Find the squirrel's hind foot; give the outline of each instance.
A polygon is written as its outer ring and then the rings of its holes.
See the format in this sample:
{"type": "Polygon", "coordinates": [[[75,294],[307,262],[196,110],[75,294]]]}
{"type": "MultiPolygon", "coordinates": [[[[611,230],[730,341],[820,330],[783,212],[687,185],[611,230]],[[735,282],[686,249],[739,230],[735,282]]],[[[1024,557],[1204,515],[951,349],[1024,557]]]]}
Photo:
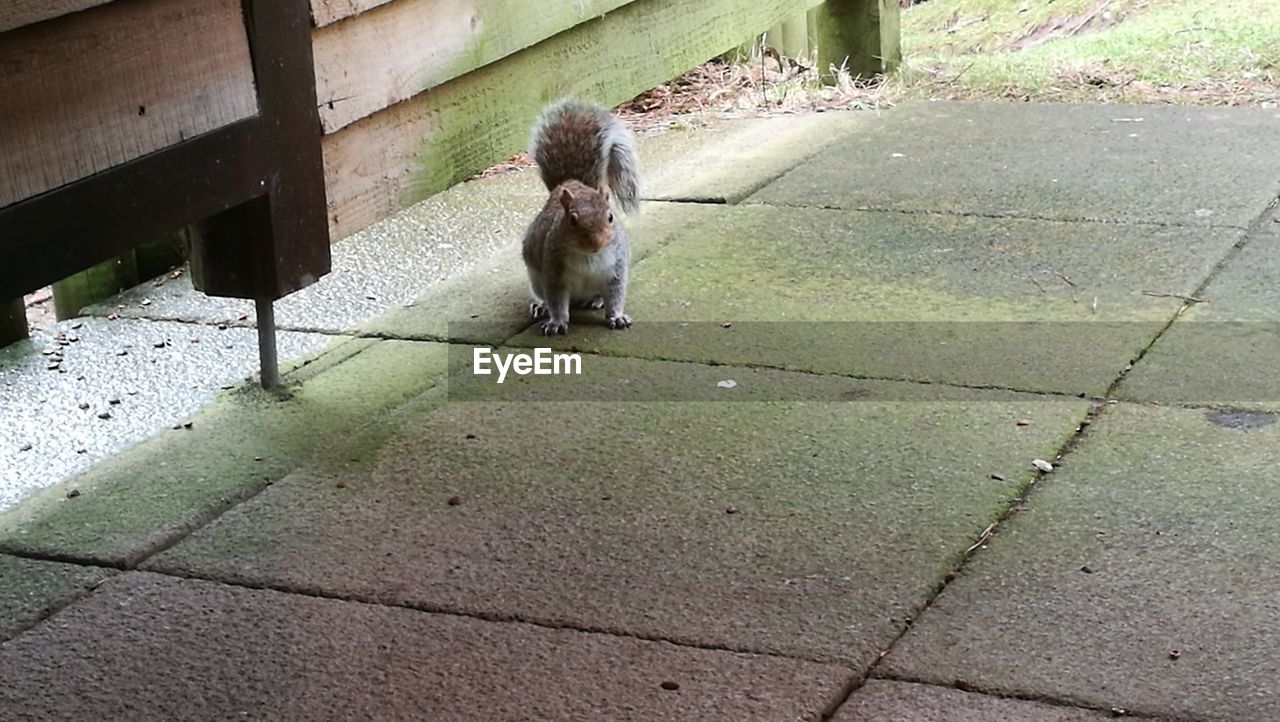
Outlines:
{"type": "Polygon", "coordinates": [[[604,300],[603,296],[595,296],[595,297],[583,300],[580,304],[580,307],[586,309],[599,309],[604,307],[604,300]]]}

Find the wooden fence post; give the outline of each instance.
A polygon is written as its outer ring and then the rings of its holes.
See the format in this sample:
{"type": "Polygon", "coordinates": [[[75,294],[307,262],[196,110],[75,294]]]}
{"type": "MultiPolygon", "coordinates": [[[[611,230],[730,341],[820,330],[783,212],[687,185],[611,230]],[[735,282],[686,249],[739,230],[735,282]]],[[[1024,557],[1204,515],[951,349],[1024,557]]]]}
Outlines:
{"type": "Polygon", "coordinates": [[[28,326],[24,299],[20,297],[15,300],[0,305],[0,348],[28,338],[28,326]]]}
{"type": "Polygon", "coordinates": [[[109,298],[138,284],[139,280],[134,254],[130,252],[96,265],[52,284],[55,315],[58,321],[77,316],[84,307],[109,298]]]}
{"type": "Polygon", "coordinates": [[[831,67],[846,69],[851,75],[865,78],[895,70],[901,62],[900,33],[900,0],[827,0],[810,11],[810,38],[816,45],[818,70],[824,78],[831,79],[831,67]]]}
{"type": "Polygon", "coordinates": [[[776,30],[777,34],[773,42],[775,47],[784,57],[792,59],[800,58],[808,59],[811,46],[806,15],[800,15],[782,22],[776,30]]]}

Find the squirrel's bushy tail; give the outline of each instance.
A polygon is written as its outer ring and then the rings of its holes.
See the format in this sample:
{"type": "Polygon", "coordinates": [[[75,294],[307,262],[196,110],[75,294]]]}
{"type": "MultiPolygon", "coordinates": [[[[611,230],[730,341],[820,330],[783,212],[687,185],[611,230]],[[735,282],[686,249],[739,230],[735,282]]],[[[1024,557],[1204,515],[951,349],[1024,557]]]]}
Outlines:
{"type": "Polygon", "coordinates": [[[639,175],[634,136],[626,126],[608,110],[600,106],[570,98],[564,98],[547,106],[534,124],[531,134],[529,152],[538,166],[541,178],[549,191],[566,180],[576,180],[599,189],[609,188],[622,210],[630,214],[638,210],[639,190],[639,175]]]}

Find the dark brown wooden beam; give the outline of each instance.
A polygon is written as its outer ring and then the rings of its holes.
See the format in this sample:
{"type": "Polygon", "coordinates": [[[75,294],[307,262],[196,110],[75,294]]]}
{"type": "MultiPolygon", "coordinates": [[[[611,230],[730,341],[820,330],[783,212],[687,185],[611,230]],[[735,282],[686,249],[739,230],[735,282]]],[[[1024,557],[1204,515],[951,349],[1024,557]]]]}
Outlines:
{"type": "Polygon", "coordinates": [[[0,298],[24,295],[125,252],[142,240],[164,234],[235,206],[264,193],[272,171],[258,152],[259,118],[239,122],[157,153],[141,158],[0,210],[0,298]]]}
{"type": "Polygon", "coordinates": [[[256,201],[201,225],[192,242],[193,284],[208,295],[273,300],[305,287],[332,269],[326,212],[323,167],[320,144],[322,131],[316,105],[309,7],[306,0],[245,0],[244,6],[261,112],[260,149],[272,170],[263,187],[265,202],[256,201]]]}

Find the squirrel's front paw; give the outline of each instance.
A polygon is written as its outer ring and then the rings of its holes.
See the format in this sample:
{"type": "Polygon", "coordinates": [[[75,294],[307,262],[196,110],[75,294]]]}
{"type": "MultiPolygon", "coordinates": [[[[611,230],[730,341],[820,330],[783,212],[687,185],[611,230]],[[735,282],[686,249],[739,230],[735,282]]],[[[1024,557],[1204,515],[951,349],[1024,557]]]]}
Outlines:
{"type": "Polygon", "coordinates": [[[624,314],[618,314],[605,319],[608,327],[615,330],[628,328],[632,325],[632,321],[628,315],[624,314]]]}
{"type": "Polygon", "coordinates": [[[547,313],[546,308],[541,302],[530,302],[529,311],[532,318],[537,319],[544,317],[547,313]]]}
{"type": "Polygon", "coordinates": [[[568,326],[567,322],[562,322],[551,320],[542,324],[541,329],[544,334],[549,336],[553,335],[566,334],[568,326]]]}

